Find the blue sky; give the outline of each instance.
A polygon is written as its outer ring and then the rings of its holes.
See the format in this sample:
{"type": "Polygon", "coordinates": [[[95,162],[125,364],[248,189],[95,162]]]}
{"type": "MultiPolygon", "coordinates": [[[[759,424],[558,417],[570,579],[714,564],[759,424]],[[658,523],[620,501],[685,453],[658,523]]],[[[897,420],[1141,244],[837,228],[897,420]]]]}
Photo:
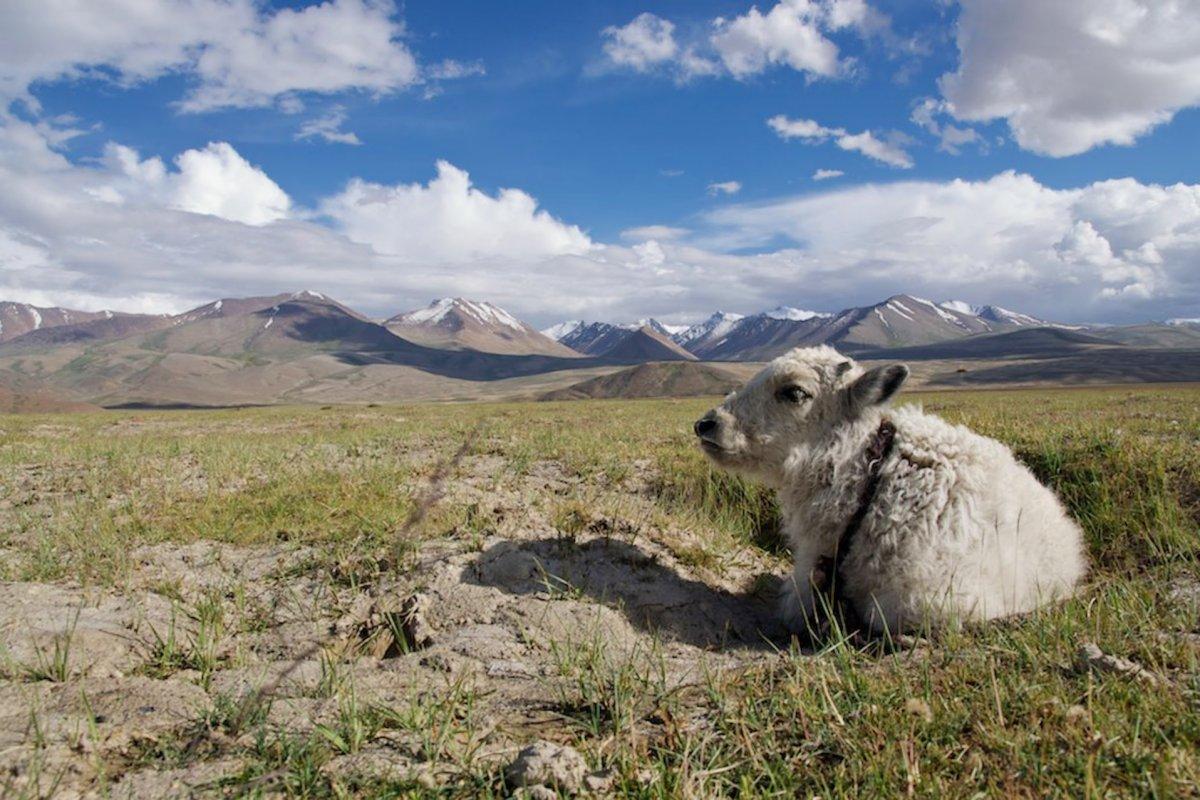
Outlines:
{"type": "Polygon", "coordinates": [[[37,302],[172,310],[213,297],[311,286],[373,313],[389,313],[443,294],[481,295],[541,323],[569,315],[629,319],[650,314],[686,322],[719,307],[745,312],[784,303],[828,311],[902,291],[1009,305],[1072,322],[1198,316],[1200,77],[1200,4],[1147,0],[951,2],[825,0],[770,2],[409,2],[254,3],[249,0],[98,0],[45,10],[38,2],[16,0],[0,16],[0,163],[17,192],[0,207],[0,295],[37,302]],[[470,179],[437,181],[439,160],[470,179]],[[48,207],[71,208],[77,219],[48,215],[48,207]],[[842,173],[817,182],[817,170],[842,173]]]}

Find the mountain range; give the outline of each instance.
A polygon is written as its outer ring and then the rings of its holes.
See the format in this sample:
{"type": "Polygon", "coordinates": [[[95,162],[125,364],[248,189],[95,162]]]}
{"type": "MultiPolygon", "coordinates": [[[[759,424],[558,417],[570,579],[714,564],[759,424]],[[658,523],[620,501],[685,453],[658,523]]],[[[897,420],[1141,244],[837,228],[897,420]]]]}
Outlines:
{"type": "MultiPolygon", "coordinates": [[[[1049,322],[993,305],[974,307],[960,301],[937,303],[909,295],[896,295],[874,305],[849,309],[833,314],[783,307],[747,316],[718,311],[702,322],[668,335],[679,348],[698,359],[717,361],[757,361],[770,359],[796,346],[831,344],[849,353],[875,348],[912,346],[1020,328],[1054,326],[1049,322]]],[[[638,328],[599,322],[570,321],[546,329],[543,333],[581,352],[600,356],[638,328]]],[[[669,331],[655,320],[648,320],[640,328],[652,328],[666,338],[669,331]]],[[[662,361],[685,357],[680,354],[664,355],[662,361]]]]}
{"type": "Polygon", "coordinates": [[[1091,328],[1068,340],[1051,333],[1069,328],[994,306],[973,307],[956,301],[936,303],[909,295],[896,295],[878,303],[830,314],[785,307],[745,316],[720,311],[692,326],[671,325],[649,318],[630,324],[573,321],[539,331],[500,307],[478,300],[448,297],[380,321],[372,319],[319,292],[305,291],[258,297],[218,299],[174,316],[89,311],[0,303],[0,387],[16,398],[8,405],[21,406],[20,396],[43,398],[33,406],[46,406],[50,399],[106,405],[230,405],[251,403],[453,399],[540,394],[614,374],[566,396],[606,396],[610,393],[654,394],[657,379],[666,393],[725,387],[721,373],[685,366],[695,362],[757,362],[798,346],[828,343],[861,357],[884,358],[891,352],[914,360],[1039,358],[1124,353],[1131,364],[1134,348],[1200,348],[1200,324],[1186,320],[1119,328],[1091,328]],[[615,375],[622,367],[653,362],[678,363],[681,367],[615,375]]]}

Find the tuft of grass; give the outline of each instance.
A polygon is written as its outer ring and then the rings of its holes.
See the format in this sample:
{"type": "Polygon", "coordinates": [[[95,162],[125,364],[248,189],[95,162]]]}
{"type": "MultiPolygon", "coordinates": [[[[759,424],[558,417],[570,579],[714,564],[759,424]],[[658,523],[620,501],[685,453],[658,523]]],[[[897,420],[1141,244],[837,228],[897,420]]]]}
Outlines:
{"type": "Polygon", "coordinates": [[[714,470],[695,452],[671,450],[660,455],[657,466],[656,491],[660,500],[676,513],[690,513],[699,516],[709,524],[733,535],[738,539],[774,553],[786,554],[786,543],[781,535],[779,510],[773,491],[737,476],[714,470]]]}
{"type": "Polygon", "coordinates": [[[34,663],[24,665],[22,670],[26,679],[33,681],[48,681],[58,683],[66,682],[71,677],[71,649],[81,610],[77,609],[63,632],[55,634],[48,650],[39,646],[35,648],[34,663]]]}

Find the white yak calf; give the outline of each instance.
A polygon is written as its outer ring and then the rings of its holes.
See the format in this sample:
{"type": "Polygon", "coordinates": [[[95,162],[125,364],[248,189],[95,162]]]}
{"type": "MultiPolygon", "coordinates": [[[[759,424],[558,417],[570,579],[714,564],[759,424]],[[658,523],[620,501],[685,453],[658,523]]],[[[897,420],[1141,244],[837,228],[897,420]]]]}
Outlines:
{"type": "Polygon", "coordinates": [[[695,423],[695,431],[705,455],[719,467],[759,480],[776,490],[795,563],[791,580],[786,581],[782,607],[786,623],[800,634],[818,629],[823,607],[835,607],[874,634],[1017,614],[1070,594],[1087,569],[1081,533],[1055,496],[1000,443],[912,407],[888,408],[887,403],[909,375],[905,365],[890,365],[867,371],[828,346],[794,350],[773,361],[748,383],[695,423]]]}

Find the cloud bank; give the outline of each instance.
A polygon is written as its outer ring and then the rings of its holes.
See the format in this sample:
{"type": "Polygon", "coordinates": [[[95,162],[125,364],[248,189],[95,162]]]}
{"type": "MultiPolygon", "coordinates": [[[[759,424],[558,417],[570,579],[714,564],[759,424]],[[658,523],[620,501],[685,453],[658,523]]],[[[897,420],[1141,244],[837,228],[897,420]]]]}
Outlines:
{"type": "Polygon", "coordinates": [[[653,315],[695,320],[718,308],[748,313],[784,303],[827,311],[901,292],[996,303],[1062,321],[1123,321],[1194,316],[1200,297],[1200,185],[1149,185],[1130,179],[1101,181],[1070,189],[1050,189],[1028,175],[1007,172],[979,181],[913,181],[864,185],[718,208],[693,219],[687,228],[651,224],[623,232],[624,244],[598,242],[577,226],[552,214],[521,188],[484,191],[462,169],[443,160],[429,181],[388,185],[356,179],[309,210],[298,206],[272,178],[226,143],[216,142],[162,160],[111,142],[99,163],[75,164],[61,152],[68,133],[8,116],[0,121],[0,297],[89,308],[174,311],[217,297],[312,287],[376,315],[423,305],[431,296],[462,295],[492,300],[539,324],[579,317],[627,320],[653,315]]]}

